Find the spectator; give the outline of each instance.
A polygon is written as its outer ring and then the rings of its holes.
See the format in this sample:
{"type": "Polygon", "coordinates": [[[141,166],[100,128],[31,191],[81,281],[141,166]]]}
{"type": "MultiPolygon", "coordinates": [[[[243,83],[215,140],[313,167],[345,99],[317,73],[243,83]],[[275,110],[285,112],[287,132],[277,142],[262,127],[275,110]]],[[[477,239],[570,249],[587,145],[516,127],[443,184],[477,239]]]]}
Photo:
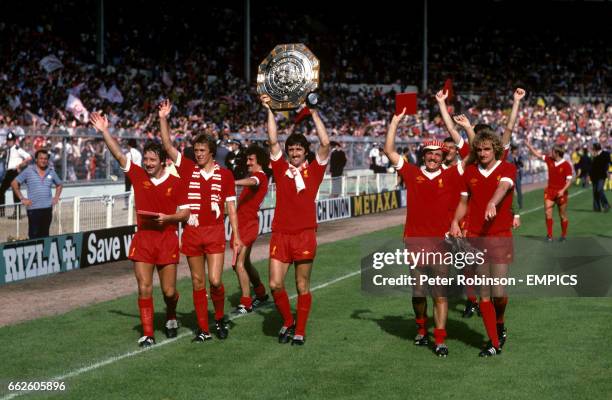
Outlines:
{"type": "Polygon", "coordinates": [[[341,195],[342,191],[342,178],[345,166],[347,162],[346,156],[339,142],[331,141],[330,168],[332,183],[331,197],[337,197],[341,195]]]}
{"type": "MultiPolygon", "coordinates": [[[[131,162],[140,167],[142,166],[142,156],[141,152],[137,149],[137,141],[134,139],[130,139],[127,141],[128,151],[127,158],[131,160],[131,162]]],[[[125,192],[130,192],[132,187],[131,181],[127,173],[124,178],[125,180],[125,192]]],[[[126,197],[125,202],[124,209],[128,209],[129,197],[126,197]]]]}
{"type": "Polygon", "coordinates": [[[27,207],[28,225],[28,235],[30,239],[49,236],[49,230],[52,219],[52,207],[58,203],[62,190],[62,182],[53,169],[48,166],[49,154],[47,150],[41,149],[36,152],[35,157],[35,164],[30,166],[24,170],[12,181],[11,185],[15,194],[22,203],[27,207]],[[23,196],[20,190],[20,185],[25,183],[27,186],[28,197],[23,196]],[[52,197],[51,188],[54,184],[55,188],[55,196],[52,197]]]}
{"type": "Polygon", "coordinates": [[[523,208],[522,185],[523,169],[524,165],[523,158],[519,153],[518,147],[514,143],[511,147],[511,153],[508,161],[515,165],[517,173],[515,184],[515,189],[517,194],[517,198],[518,208],[521,209],[523,208]]]}
{"type": "Polygon", "coordinates": [[[610,206],[606,197],[604,190],[604,183],[607,177],[610,161],[610,155],[607,151],[603,150],[600,143],[595,143],[592,145],[593,153],[593,160],[590,174],[593,190],[593,210],[596,212],[607,212],[610,210],[610,206]]]}
{"type": "MultiPolygon", "coordinates": [[[[32,159],[30,154],[24,150],[20,148],[16,141],[16,135],[12,132],[8,132],[6,139],[5,168],[5,174],[0,187],[0,216],[5,216],[5,193],[8,188],[11,187],[12,182],[22,169],[27,166],[30,160],[32,159]]],[[[15,204],[19,202],[19,198],[16,193],[13,193],[13,199],[15,204]]],[[[12,216],[8,218],[16,218],[16,208],[15,208],[12,216]]]]}

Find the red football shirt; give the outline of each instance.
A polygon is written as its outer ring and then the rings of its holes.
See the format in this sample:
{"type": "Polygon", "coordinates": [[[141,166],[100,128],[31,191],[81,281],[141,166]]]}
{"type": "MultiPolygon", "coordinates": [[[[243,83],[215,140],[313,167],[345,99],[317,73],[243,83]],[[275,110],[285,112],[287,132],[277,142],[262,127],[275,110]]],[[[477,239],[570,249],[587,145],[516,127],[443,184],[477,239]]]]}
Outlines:
{"type": "Polygon", "coordinates": [[[573,173],[573,169],[571,165],[567,160],[563,159],[557,162],[551,157],[547,156],[543,156],[542,158],[547,165],[548,171],[548,179],[547,190],[553,190],[558,191],[562,189],[566,184],[567,180],[572,179],[573,173]]]}
{"type": "Polygon", "coordinates": [[[211,209],[211,199],[212,185],[218,183],[218,181],[214,181],[212,172],[207,174],[201,168],[198,175],[196,169],[197,165],[190,159],[182,156],[180,152],[175,164],[178,172],[185,186],[185,190],[190,203],[200,205],[200,209],[196,211],[192,210],[192,213],[198,213],[199,226],[207,226],[220,224],[224,224],[224,206],[226,201],[236,201],[235,180],[230,170],[224,168],[220,168],[219,173],[221,176],[221,188],[219,205],[220,215],[217,217],[215,212],[211,209]],[[194,196],[189,193],[200,193],[194,196]],[[191,187],[193,182],[195,182],[194,187],[191,187]]]}
{"type": "MultiPolygon", "coordinates": [[[[188,202],[184,184],[182,183],[180,179],[166,172],[160,179],[152,178],[139,166],[128,160],[124,170],[126,174],[131,180],[134,191],[136,210],[168,214],[175,214],[177,208],[188,208],[188,202]]],[[[137,225],[139,230],[177,230],[178,223],[171,224],[167,224],[162,227],[153,222],[153,218],[137,214],[137,225]]]]}
{"type": "Polygon", "coordinates": [[[448,230],[458,202],[460,193],[458,182],[460,176],[456,166],[446,169],[441,169],[435,172],[429,172],[423,167],[419,168],[406,162],[401,158],[396,168],[405,182],[407,194],[407,209],[404,233],[404,237],[437,237],[442,238],[448,230]]]}
{"type": "Polygon", "coordinates": [[[323,179],[328,160],[322,161],[315,160],[300,171],[306,187],[298,193],[296,187],[296,183],[294,179],[289,177],[286,172],[289,168],[289,164],[283,157],[281,152],[278,156],[278,160],[271,159],[271,165],[276,186],[276,205],[272,227],[272,232],[291,233],[295,233],[307,229],[314,229],[317,227],[315,202],[319,187],[323,179]]]}
{"type": "Polygon", "coordinates": [[[258,184],[255,186],[245,186],[243,189],[238,201],[238,212],[237,210],[239,226],[243,224],[247,221],[257,220],[257,214],[261,204],[265,197],[268,189],[268,179],[265,173],[261,171],[255,173],[250,177],[257,180],[258,184]]]}
{"type": "Polygon", "coordinates": [[[463,194],[469,195],[469,211],[467,219],[467,225],[470,233],[480,236],[487,236],[502,232],[509,232],[512,228],[513,217],[512,208],[513,190],[508,190],[502,200],[497,206],[497,212],[496,217],[489,221],[485,221],[485,214],[487,206],[501,181],[510,182],[513,187],[516,176],[516,167],[512,164],[502,160],[498,160],[491,169],[487,170],[482,169],[478,164],[471,164],[467,166],[463,175],[463,194]]]}

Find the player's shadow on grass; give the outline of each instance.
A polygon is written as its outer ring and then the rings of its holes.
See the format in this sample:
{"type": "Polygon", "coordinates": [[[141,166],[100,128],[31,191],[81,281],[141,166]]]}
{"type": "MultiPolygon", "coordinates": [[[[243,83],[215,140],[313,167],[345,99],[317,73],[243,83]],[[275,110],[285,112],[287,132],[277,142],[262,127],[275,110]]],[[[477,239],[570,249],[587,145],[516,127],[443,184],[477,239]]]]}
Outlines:
{"type": "MultiPolygon", "coordinates": [[[[380,318],[375,318],[371,316],[364,315],[372,312],[366,309],[352,311],[351,318],[366,321],[371,321],[377,323],[382,330],[401,339],[412,340],[416,334],[416,326],[413,318],[401,315],[387,315],[380,318]]],[[[449,319],[447,322],[447,330],[450,338],[458,340],[471,347],[481,348],[484,338],[482,334],[470,328],[465,322],[449,319]]],[[[431,326],[433,318],[430,318],[429,327],[430,334],[433,328],[431,326]]]]}

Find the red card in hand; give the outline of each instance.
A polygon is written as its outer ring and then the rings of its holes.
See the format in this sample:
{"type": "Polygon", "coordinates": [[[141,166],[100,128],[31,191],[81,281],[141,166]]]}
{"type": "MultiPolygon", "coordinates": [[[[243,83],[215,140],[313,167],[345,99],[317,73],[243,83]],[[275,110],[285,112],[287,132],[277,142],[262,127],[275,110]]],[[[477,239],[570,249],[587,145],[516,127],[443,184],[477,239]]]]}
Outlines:
{"type": "Polygon", "coordinates": [[[159,216],[159,213],[147,211],[141,210],[137,210],[137,214],[144,216],[156,218],[159,216]]]}
{"type": "Polygon", "coordinates": [[[411,93],[400,93],[396,94],[396,108],[395,115],[398,115],[402,113],[403,108],[406,108],[406,115],[415,115],[417,112],[417,95],[415,91],[411,93]]]}

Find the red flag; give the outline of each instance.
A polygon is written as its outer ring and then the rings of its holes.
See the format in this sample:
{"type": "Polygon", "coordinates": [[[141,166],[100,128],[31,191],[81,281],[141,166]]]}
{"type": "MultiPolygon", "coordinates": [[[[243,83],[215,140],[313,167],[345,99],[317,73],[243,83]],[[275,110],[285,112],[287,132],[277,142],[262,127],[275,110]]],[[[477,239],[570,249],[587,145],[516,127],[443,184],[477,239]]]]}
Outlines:
{"type": "Polygon", "coordinates": [[[310,115],[310,109],[306,106],[300,110],[296,116],[293,123],[298,124],[307,116],[310,115]]]}
{"type": "Polygon", "coordinates": [[[448,92],[448,97],[446,101],[449,102],[451,102],[452,101],[454,97],[454,93],[453,88],[452,81],[449,77],[445,82],[444,84],[443,91],[448,92]]]}

